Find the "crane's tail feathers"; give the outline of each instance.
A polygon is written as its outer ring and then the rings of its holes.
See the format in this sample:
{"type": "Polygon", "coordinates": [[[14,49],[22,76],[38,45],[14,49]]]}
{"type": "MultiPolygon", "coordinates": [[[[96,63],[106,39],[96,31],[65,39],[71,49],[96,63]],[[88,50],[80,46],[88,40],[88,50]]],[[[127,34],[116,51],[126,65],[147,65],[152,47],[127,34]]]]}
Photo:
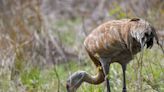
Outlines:
{"type": "Polygon", "coordinates": [[[161,44],[159,42],[157,43],[161,49],[164,55],[164,50],[161,44]]]}
{"type": "Polygon", "coordinates": [[[162,46],[159,42],[159,41],[156,31],[155,34],[155,39],[158,45],[161,49],[164,55],[164,50],[162,46]]]}

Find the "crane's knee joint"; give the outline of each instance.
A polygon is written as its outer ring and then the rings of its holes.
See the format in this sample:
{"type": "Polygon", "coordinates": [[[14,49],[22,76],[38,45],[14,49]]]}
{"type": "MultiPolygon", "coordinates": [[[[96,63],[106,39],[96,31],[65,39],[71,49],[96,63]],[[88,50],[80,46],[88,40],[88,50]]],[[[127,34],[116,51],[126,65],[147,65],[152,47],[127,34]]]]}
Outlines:
{"type": "Polygon", "coordinates": [[[105,79],[108,79],[108,75],[105,75],[105,79]]]}
{"type": "Polygon", "coordinates": [[[100,71],[102,71],[102,66],[99,65],[97,68],[98,73],[100,71]]]}

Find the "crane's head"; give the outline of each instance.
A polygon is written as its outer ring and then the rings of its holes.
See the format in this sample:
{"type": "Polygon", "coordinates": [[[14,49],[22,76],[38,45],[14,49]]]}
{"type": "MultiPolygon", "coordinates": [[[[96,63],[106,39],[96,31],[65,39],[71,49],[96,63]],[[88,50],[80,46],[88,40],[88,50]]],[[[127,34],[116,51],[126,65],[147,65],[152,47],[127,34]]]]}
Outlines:
{"type": "Polygon", "coordinates": [[[158,45],[158,39],[155,28],[152,26],[146,21],[142,19],[140,19],[134,18],[136,19],[131,19],[131,22],[133,22],[130,31],[131,29],[131,34],[133,38],[137,40],[138,43],[140,43],[142,49],[146,44],[147,46],[147,48],[151,48],[153,45],[153,43],[154,37],[157,42],[158,45]]]}
{"type": "Polygon", "coordinates": [[[69,77],[67,81],[66,86],[67,92],[75,92],[79,86],[80,86],[83,81],[84,78],[86,74],[84,71],[78,71],[76,72],[69,77]]]}

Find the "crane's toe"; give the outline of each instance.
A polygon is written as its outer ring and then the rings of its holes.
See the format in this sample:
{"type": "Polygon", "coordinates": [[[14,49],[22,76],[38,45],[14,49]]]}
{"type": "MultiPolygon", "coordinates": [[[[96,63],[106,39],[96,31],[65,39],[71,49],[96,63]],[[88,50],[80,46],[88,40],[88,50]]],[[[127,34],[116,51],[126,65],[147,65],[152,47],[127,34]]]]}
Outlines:
{"type": "Polygon", "coordinates": [[[123,88],[122,92],[127,92],[126,89],[127,88],[123,88]]]}

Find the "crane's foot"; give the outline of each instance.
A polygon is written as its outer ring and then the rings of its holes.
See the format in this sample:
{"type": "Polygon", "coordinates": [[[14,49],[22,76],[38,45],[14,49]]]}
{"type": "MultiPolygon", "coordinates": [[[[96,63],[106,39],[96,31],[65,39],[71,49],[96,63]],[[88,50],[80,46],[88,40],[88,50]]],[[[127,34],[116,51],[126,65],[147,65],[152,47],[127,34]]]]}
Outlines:
{"type": "Polygon", "coordinates": [[[109,92],[111,91],[106,91],[109,92]]]}
{"type": "Polygon", "coordinates": [[[112,92],[110,90],[110,86],[108,78],[108,76],[105,77],[105,78],[107,86],[107,92],[112,92]]]}
{"type": "Polygon", "coordinates": [[[122,92],[127,92],[126,88],[123,88],[122,92]]]}

